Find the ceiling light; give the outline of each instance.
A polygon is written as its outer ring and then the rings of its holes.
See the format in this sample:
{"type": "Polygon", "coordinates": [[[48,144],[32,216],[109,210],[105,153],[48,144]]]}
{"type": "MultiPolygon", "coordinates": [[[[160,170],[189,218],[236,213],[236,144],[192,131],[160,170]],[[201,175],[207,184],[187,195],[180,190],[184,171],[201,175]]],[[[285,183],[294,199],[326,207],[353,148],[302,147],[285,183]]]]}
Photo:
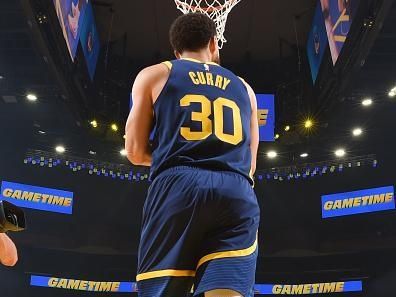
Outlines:
{"type": "Polygon", "coordinates": [[[0,80],[4,79],[4,76],[2,75],[0,75],[0,80]]]}
{"type": "Polygon", "coordinates": [[[284,129],[286,132],[290,130],[290,126],[288,125],[287,126],[286,125],[284,129]]]}
{"type": "Polygon", "coordinates": [[[307,130],[308,129],[312,128],[314,124],[312,120],[311,119],[307,119],[306,121],[305,119],[304,126],[307,130]]]}
{"type": "Polygon", "coordinates": [[[388,95],[390,95],[388,96],[392,98],[396,96],[396,87],[395,87],[393,88],[392,88],[388,95]]]}
{"type": "Polygon", "coordinates": [[[267,153],[267,157],[271,159],[273,159],[277,157],[277,152],[275,151],[270,151],[267,153]]]}
{"type": "Polygon", "coordinates": [[[345,156],[346,153],[344,149],[340,148],[342,149],[338,149],[335,151],[335,155],[338,157],[342,157],[345,156]]]}
{"type": "Polygon", "coordinates": [[[363,132],[364,131],[360,128],[355,128],[355,130],[354,128],[352,132],[353,136],[354,136],[356,137],[361,135],[363,132]]]}
{"type": "Polygon", "coordinates": [[[90,123],[93,128],[97,128],[98,126],[98,124],[96,120],[92,120],[90,123]]]}
{"type": "Polygon", "coordinates": [[[274,138],[277,139],[281,138],[280,137],[279,133],[278,135],[277,133],[274,138]]]}
{"type": "Polygon", "coordinates": [[[112,125],[111,123],[111,129],[115,132],[119,131],[118,130],[118,128],[117,124],[113,123],[112,125]]]}
{"type": "Polygon", "coordinates": [[[310,155],[307,153],[303,153],[299,156],[302,158],[306,158],[310,155]]]}
{"type": "Polygon", "coordinates": [[[45,135],[47,133],[45,131],[41,130],[39,130],[38,133],[42,135],[45,135]]]}
{"type": "Polygon", "coordinates": [[[127,151],[124,149],[123,148],[120,152],[120,153],[122,156],[126,156],[127,155],[127,151]]]}
{"type": "Polygon", "coordinates": [[[66,150],[64,146],[56,146],[56,149],[55,147],[56,152],[60,153],[64,153],[66,150]]]}
{"type": "Polygon", "coordinates": [[[366,98],[362,100],[362,105],[368,107],[366,106],[371,106],[373,102],[374,101],[370,98],[366,98]]]}
{"type": "Polygon", "coordinates": [[[30,101],[36,101],[38,99],[36,95],[34,94],[29,93],[29,94],[26,95],[26,98],[30,101]]]}
{"type": "Polygon", "coordinates": [[[90,155],[96,155],[96,152],[91,150],[89,152],[90,155]]]}

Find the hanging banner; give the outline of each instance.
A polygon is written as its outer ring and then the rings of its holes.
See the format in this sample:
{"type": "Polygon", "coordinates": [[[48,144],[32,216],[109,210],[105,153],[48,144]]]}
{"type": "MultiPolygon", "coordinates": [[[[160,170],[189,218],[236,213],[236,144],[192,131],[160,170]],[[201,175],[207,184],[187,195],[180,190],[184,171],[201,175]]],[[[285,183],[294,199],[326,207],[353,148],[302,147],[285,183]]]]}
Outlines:
{"type": "Polygon", "coordinates": [[[72,60],[74,61],[76,54],[80,35],[81,31],[81,27],[84,22],[85,10],[87,6],[88,0],[53,0],[57,15],[67,47],[72,60]]]}
{"type": "Polygon", "coordinates": [[[259,134],[259,141],[274,142],[275,120],[275,96],[272,94],[256,94],[258,114],[259,134]]]}

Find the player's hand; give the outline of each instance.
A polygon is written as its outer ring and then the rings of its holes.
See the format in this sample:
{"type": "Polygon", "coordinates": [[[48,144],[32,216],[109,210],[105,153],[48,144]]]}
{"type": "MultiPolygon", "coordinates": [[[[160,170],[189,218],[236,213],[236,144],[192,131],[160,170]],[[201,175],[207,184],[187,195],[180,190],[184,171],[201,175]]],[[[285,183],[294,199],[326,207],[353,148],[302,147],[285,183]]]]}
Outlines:
{"type": "Polygon", "coordinates": [[[16,247],[12,240],[4,233],[0,233],[0,263],[6,266],[15,266],[18,260],[18,256],[16,247]]]}

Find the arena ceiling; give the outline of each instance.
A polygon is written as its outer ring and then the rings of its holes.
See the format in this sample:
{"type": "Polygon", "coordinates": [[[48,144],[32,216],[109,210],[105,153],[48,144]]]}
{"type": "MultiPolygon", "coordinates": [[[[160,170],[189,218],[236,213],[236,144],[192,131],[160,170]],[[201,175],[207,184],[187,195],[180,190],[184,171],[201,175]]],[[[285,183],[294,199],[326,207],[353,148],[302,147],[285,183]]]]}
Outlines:
{"type": "MultiPolygon", "coordinates": [[[[315,0],[300,0],[296,1],[280,0],[263,1],[259,0],[243,0],[233,9],[229,16],[226,29],[227,44],[222,52],[224,63],[229,64],[244,64],[249,56],[253,61],[273,60],[292,55],[298,42],[303,46],[306,42],[316,2],[315,0]]],[[[149,61],[173,58],[168,39],[168,31],[171,23],[181,13],[177,10],[173,0],[124,1],[120,0],[102,0],[94,2],[102,39],[114,41],[125,39],[125,43],[116,49],[116,53],[121,55],[125,53],[129,57],[136,61],[149,61]]]]}

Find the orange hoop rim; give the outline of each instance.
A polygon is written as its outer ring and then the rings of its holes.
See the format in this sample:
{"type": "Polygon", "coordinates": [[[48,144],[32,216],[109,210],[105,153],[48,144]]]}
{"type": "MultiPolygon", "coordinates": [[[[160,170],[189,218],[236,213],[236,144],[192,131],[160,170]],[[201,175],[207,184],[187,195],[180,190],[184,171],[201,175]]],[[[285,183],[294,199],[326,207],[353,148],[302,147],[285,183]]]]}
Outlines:
{"type": "MultiPolygon", "coordinates": [[[[191,6],[188,4],[179,0],[175,0],[175,2],[179,5],[189,8],[191,10],[205,12],[209,13],[220,10],[226,5],[220,5],[212,7],[204,8],[196,6],[191,6]]],[[[238,0],[227,0],[231,5],[238,0]]]]}

